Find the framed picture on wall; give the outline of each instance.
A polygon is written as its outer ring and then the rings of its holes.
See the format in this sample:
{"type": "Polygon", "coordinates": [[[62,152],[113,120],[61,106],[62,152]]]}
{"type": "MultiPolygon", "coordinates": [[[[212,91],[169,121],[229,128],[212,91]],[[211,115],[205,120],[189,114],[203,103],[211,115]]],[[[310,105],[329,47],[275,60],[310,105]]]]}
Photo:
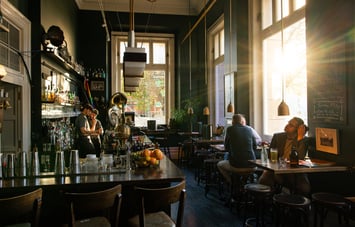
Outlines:
{"type": "Polygon", "coordinates": [[[316,128],[316,150],[338,155],[339,153],[339,134],[337,129],[325,128],[316,128]]]}

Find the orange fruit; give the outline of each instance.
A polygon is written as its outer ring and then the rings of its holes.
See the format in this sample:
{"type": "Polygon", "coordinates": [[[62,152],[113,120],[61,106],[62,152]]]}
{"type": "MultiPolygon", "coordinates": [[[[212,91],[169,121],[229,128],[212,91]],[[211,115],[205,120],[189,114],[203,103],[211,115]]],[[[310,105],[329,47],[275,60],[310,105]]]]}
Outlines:
{"type": "Polygon", "coordinates": [[[150,157],[152,152],[152,151],[148,149],[145,149],[143,152],[143,156],[148,157],[150,157]]]}
{"type": "Polygon", "coordinates": [[[154,157],[158,160],[162,160],[163,158],[163,153],[160,149],[157,149],[153,150],[154,157]]]}
{"type": "Polygon", "coordinates": [[[149,161],[150,164],[152,165],[156,165],[157,161],[158,160],[154,157],[151,157],[149,161]]]}

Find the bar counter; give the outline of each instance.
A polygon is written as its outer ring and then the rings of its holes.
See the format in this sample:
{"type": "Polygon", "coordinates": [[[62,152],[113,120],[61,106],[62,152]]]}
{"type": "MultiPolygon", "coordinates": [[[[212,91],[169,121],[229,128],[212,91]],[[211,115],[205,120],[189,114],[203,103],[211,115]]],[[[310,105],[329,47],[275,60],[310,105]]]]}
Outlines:
{"type": "Polygon", "coordinates": [[[65,223],[64,212],[65,207],[63,201],[63,192],[70,191],[84,191],[101,190],[118,184],[122,184],[122,193],[123,197],[120,218],[120,225],[125,226],[127,219],[136,213],[136,198],[134,194],[134,186],[157,187],[165,187],[174,182],[179,182],[186,178],[181,170],[168,158],[164,157],[160,162],[159,167],[136,168],[125,172],[115,169],[105,172],[100,171],[95,173],[68,174],[56,176],[52,173],[42,173],[37,177],[18,177],[6,179],[0,179],[0,197],[18,195],[39,188],[43,188],[43,193],[41,217],[41,226],[60,226],[65,223]]]}

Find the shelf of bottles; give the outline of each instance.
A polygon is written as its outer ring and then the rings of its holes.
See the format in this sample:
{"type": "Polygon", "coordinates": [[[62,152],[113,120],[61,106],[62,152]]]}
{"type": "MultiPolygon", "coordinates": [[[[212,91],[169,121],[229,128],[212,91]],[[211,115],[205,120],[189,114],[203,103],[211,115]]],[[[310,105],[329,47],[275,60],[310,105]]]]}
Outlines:
{"type": "Polygon", "coordinates": [[[68,157],[70,150],[74,148],[75,127],[72,121],[68,118],[61,118],[59,119],[48,119],[42,120],[42,129],[44,133],[43,144],[43,152],[41,152],[40,157],[41,172],[49,172],[53,171],[56,151],[64,151],[66,157],[68,157]]]}
{"type": "Polygon", "coordinates": [[[77,88],[72,80],[70,76],[67,72],[62,72],[47,64],[42,63],[42,75],[41,90],[42,112],[42,119],[50,119],[66,117],[74,117],[80,114],[80,102],[79,98],[77,94],[77,88]]]}

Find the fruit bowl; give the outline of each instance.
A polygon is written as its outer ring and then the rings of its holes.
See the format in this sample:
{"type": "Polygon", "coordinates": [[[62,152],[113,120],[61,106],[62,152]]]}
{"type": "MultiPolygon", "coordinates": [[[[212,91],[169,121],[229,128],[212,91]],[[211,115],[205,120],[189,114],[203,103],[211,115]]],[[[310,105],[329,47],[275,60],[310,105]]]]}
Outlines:
{"type": "Polygon", "coordinates": [[[160,159],[161,161],[163,158],[163,154],[160,149],[144,149],[146,150],[139,151],[132,153],[132,160],[138,168],[147,167],[158,167],[160,163],[160,159]]]}

